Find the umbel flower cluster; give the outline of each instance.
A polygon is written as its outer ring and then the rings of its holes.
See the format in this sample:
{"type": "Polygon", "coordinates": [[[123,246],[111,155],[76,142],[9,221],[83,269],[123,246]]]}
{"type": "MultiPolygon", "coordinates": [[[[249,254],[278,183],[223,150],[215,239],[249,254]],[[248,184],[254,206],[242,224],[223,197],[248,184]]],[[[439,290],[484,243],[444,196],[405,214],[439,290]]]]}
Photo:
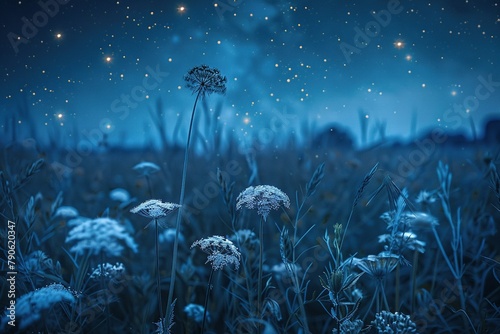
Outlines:
{"type": "Polygon", "coordinates": [[[414,322],[410,319],[410,316],[402,314],[397,312],[393,313],[386,311],[381,311],[375,315],[375,319],[372,324],[380,334],[394,334],[398,333],[402,334],[411,333],[416,333],[416,326],[414,322]]]}
{"type": "Polygon", "coordinates": [[[167,215],[180,207],[180,205],[178,204],[168,202],[164,202],[154,199],[146,201],[137,206],[130,210],[132,213],[139,214],[145,217],[150,218],[159,218],[166,217],[167,215]]]}
{"type": "Polygon", "coordinates": [[[63,302],[70,303],[74,303],[76,300],[74,294],[60,283],[55,283],[50,285],[28,293],[22,296],[17,301],[16,314],[20,321],[19,329],[23,330],[40,320],[43,316],[45,311],[50,309],[63,302]]]}
{"type": "Polygon", "coordinates": [[[290,201],[288,196],[282,191],[274,186],[266,185],[259,185],[255,187],[252,186],[247,188],[242,192],[239,195],[237,199],[236,206],[237,210],[244,206],[248,209],[252,209],[257,208],[257,213],[266,221],[269,214],[272,209],[274,210],[279,209],[280,205],[290,208],[290,201]]]}
{"type": "Polygon", "coordinates": [[[74,242],[76,244],[69,250],[81,255],[87,252],[91,255],[98,255],[103,253],[109,256],[120,256],[124,249],[124,245],[131,249],[135,254],[137,251],[137,245],[134,240],[119,222],[111,218],[101,217],[102,218],[89,219],[82,222],[73,228],[66,239],[66,243],[70,243],[74,242]]]}
{"type": "Polygon", "coordinates": [[[212,68],[206,65],[201,65],[195,67],[188,71],[184,78],[186,82],[186,87],[191,90],[192,90],[193,94],[198,94],[201,96],[205,96],[214,93],[225,94],[226,90],[226,86],[227,78],[221,75],[219,70],[215,68],[212,68]]]}
{"type": "Polygon", "coordinates": [[[234,264],[236,270],[239,268],[241,254],[231,240],[216,235],[211,237],[206,238],[196,241],[192,244],[191,248],[195,247],[199,247],[205,253],[209,254],[206,263],[211,263],[213,270],[220,270],[226,265],[230,264],[234,264]]]}
{"type": "Polygon", "coordinates": [[[90,277],[91,278],[97,279],[101,277],[105,277],[111,279],[119,279],[125,272],[125,268],[123,264],[118,262],[114,265],[107,263],[99,264],[95,269],[94,268],[90,277]]]}

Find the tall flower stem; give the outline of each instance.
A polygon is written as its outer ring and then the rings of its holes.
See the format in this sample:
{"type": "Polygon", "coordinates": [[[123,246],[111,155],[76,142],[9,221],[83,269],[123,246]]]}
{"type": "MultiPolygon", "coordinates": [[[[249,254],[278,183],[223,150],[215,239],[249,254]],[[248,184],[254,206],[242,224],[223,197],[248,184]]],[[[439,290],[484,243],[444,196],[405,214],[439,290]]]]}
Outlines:
{"type": "Polygon", "coordinates": [[[153,193],[150,180],[149,175],[145,175],[145,176],[147,183],[149,194],[150,198],[153,198],[153,193]]]}
{"type": "Polygon", "coordinates": [[[176,230],[174,243],[172,264],[170,282],[169,292],[168,297],[166,318],[172,311],[170,310],[173,298],[175,284],[176,272],[176,267],[178,254],[178,250],[180,227],[182,216],[183,207],[185,191],[185,186],[187,174],[187,169],[189,153],[189,149],[193,124],[197,103],[202,91],[200,90],[197,95],[194,104],[192,111],[188,133],[186,146],[184,158],[182,178],[181,185],[180,198],[178,204],[180,205],[177,216],[176,223],[176,230]]]}
{"type": "Polygon", "coordinates": [[[156,263],[156,268],[157,286],[158,302],[159,306],[160,318],[162,317],[163,313],[162,303],[161,292],[160,268],[159,259],[159,231],[158,220],[159,219],[155,218],[155,241],[156,263]]]}
{"type": "MultiPolygon", "coordinates": [[[[100,269],[100,279],[101,289],[103,293],[105,290],[104,266],[104,253],[100,251],[100,262],[101,260],[100,269]]],[[[105,305],[104,305],[106,312],[106,323],[107,333],[111,333],[110,320],[110,312],[108,304],[108,300],[105,300],[105,305]]]]}
{"type": "Polygon", "coordinates": [[[263,261],[263,239],[264,235],[263,230],[263,219],[262,217],[260,218],[259,235],[260,242],[259,261],[258,284],[257,298],[258,300],[257,307],[258,317],[260,320],[261,314],[261,309],[262,283],[263,261]]]}
{"type": "Polygon", "coordinates": [[[211,288],[211,284],[214,270],[212,267],[211,269],[208,282],[208,283],[205,300],[204,305],[204,311],[202,324],[201,331],[200,333],[203,334],[204,332],[204,328],[206,321],[207,309],[208,305],[209,295],[211,288]]]}

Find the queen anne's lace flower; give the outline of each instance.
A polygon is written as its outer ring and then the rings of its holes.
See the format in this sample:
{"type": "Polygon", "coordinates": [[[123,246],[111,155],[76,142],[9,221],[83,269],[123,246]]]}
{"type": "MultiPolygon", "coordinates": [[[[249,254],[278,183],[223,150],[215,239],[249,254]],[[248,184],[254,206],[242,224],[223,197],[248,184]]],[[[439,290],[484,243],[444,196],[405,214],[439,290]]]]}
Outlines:
{"type": "Polygon", "coordinates": [[[91,275],[89,276],[92,278],[97,279],[101,277],[105,277],[110,279],[113,280],[113,279],[117,280],[122,277],[125,272],[125,268],[123,264],[124,263],[118,263],[118,262],[114,265],[113,265],[109,263],[100,264],[93,270],[91,275]]]}
{"type": "Polygon", "coordinates": [[[396,267],[399,261],[399,256],[392,254],[380,254],[378,255],[369,255],[362,259],[353,258],[353,264],[361,270],[371,276],[377,279],[381,280],[389,273],[393,271],[396,267]]]}
{"type": "Polygon", "coordinates": [[[59,217],[66,219],[71,219],[77,217],[78,217],[79,213],[78,212],[74,207],[70,206],[62,206],[58,208],[54,216],[59,217]]]}
{"type": "Polygon", "coordinates": [[[237,248],[230,240],[225,238],[221,236],[214,236],[206,238],[194,242],[191,247],[192,248],[198,246],[201,250],[209,255],[206,262],[207,263],[211,262],[213,270],[220,270],[226,265],[230,264],[234,264],[236,269],[240,268],[239,267],[239,263],[241,255],[237,248]]]}
{"type": "Polygon", "coordinates": [[[410,316],[402,314],[397,312],[393,313],[386,311],[381,311],[375,315],[375,320],[371,322],[379,334],[392,334],[399,333],[403,334],[410,333],[416,333],[416,325],[410,318],[410,316]]]}
{"type": "Polygon", "coordinates": [[[145,217],[150,218],[155,218],[155,219],[164,217],[175,210],[182,206],[181,205],[168,202],[164,202],[154,199],[146,201],[137,206],[130,210],[133,213],[139,214],[145,217]]]}
{"type": "Polygon", "coordinates": [[[111,199],[120,202],[128,202],[130,199],[130,195],[128,191],[124,189],[120,188],[116,188],[112,190],[109,195],[111,199]]]}
{"type": "Polygon", "coordinates": [[[141,162],[133,167],[133,169],[137,171],[139,174],[144,176],[146,175],[150,175],[159,171],[160,169],[161,168],[157,165],[151,162],[141,162]]]}
{"type": "Polygon", "coordinates": [[[379,235],[379,243],[386,243],[392,246],[394,252],[395,251],[401,253],[407,249],[411,250],[415,250],[421,253],[425,252],[426,243],[422,241],[417,239],[417,235],[411,231],[407,232],[398,232],[394,235],[387,234],[379,235]]]}
{"type": "Polygon", "coordinates": [[[32,325],[41,319],[45,310],[53,308],[56,305],[62,302],[74,303],[76,299],[73,293],[62,285],[58,283],[55,283],[48,286],[28,293],[21,296],[16,303],[16,316],[19,320],[19,329],[22,330],[32,325]]]}
{"type": "Polygon", "coordinates": [[[282,191],[274,186],[266,185],[260,185],[255,187],[249,187],[239,194],[236,203],[237,210],[244,206],[248,209],[252,209],[257,208],[257,213],[263,217],[264,221],[266,220],[269,213],[272,209],[276,210],[282,205],[289,209],[290,203],[289,197],[282,191]]]}
{"type": "Polygon", "coordinates": [[[89,219],[84,221],[74,227],[69,233],[65,243],[75,242],[75,245],[69,250],[81,255],[88,251],[92,255],[97,255],[103,252],[110,256],[120,256],[124,248],[123,244],[130,248],[133,252],[137,252],[137,246],[132,237],[127,232],[123,226],[113,219],[102,217],[103,218],[89,219]]]}
{"type": "Polygon", "coordinates": [[[191,90],[192,90],[194,94],[200,94],[200,96],[205,96],[214,93],[224,94],[226,91],[226,86],[227,78],[221,75],[219,70],[215,68],[211,68],[206,65],[200,65],[202,66],[197,66],[188,71],[184,78],[186,82],[186,87],[191,90]]]}

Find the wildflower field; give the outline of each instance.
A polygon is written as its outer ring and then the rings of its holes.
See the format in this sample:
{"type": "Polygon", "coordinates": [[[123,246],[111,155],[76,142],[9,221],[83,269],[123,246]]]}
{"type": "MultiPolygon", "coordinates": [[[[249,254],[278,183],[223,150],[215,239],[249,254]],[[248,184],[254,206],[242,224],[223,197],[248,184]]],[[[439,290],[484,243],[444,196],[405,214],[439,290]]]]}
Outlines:
{"type": "MultiPolygon", "coordinates": [[[[313,140],[313,134],[275,133],[275,141],[262,145],[254,140],[244,151],[232,137],[199,130],[192,136],[191,121],[184,148],[165,139],[160,148],[127,148],[104,144],[83,154],[68,145],[43,146],[17,139],[2,143],[0,164],[1,198],[1,303],[3,310],[0,327],[2,333],[478,333],[497,333],[500,325],[500,261],[497,231],[500,220],[499,144],[476,141],[458,145],[446,140],[430,145],[429,139],[405,143],[385,141],[359,150],[349,145],[323,144],[313,140]]],[[[214,68],[194,67],[185,78],[194,95],[193,115],[195,119],[198,101],[213,93],[225,93],[225,79],[214,68]]]]}

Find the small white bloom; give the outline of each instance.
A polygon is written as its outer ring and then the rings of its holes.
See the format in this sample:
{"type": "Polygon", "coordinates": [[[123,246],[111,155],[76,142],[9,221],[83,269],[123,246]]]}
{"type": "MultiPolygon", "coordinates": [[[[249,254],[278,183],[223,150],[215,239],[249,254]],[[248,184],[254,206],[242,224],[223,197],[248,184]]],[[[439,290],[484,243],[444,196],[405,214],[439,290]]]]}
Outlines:
{"type": "Polygon", "coordinates": [[[263,217],[264,221],[266,220],[269,213],[272,209],[277,210],[282,205],[289,209],[290,201],[287,195],[282,191],[274,186],[266,185],[260,185],[255,187],[249,187],[240,193],[236,201],[236,207],[238,211],[243,206],[249,209],[257,208],[257,213],[263,217]]]}
{"type": "Polygon", "coordinates": [[[130,200],[130,195],[128,191],[124,189],[120,188],[116,188],[111,191],[109,195],[112,200],[120,202],[126,202],[130,200]]]}
{"type": "Polygon", "coordinates": [[[98,279],[102,276],[111,279],[119,279],[125,272],[125,268],[123,264],[118,262],[114,265],[109,264],[111,263],[98,264],[97,268],[93,269],[92,273],[89,278],[98,279]]]}
{"type": "Polygon", "coordinates": [[[78,217],[79,213],[78,212],[74,207],[70,206],[60,206],[57,210],[54,216],[59,217],[66,219],[70,219],[78,217]]]}
{"type": "Polygon", "coordinates": [[[130,212],[138,214],[148,218],[161,218],[166,216],[173,211],[181,207],[181,205],[168,202],[164,202],[154,199],[146,201],[137,206],[130,210],[130,212]]]}
{"type": "Polygon", "coordinates": [[[239,267],[239,263],[241,255],[237,248],[230,240],[220,236],[214,236],[206,238],[194,242],[191,247],[192,248],[198,246],[201,250],[209,255],[206,262],[207,263],[211,262],[213,270],[220,270],[226,265],[230,264],[234,264],[236,269],[240,268],[239,267]]]}
{"type": "Polygon", "coordinates": [[[157,165],[151,162],[141,162],[133,167],[133,169],[137,171],[140,175],[147,176],[145,175],[150,175],[159,171],[160,169],[161,168],[157,165]]]}
{"type": "Polygon", "coordinates": [[[65,243],[75,242],[75,245],[69,250],[80,255],[88,251],[92,255],[97,255],[103,252],[110,256],[120,256],[124,249],[124,245],[131,249],[133,252],[137,252],[137,246],[132,237],[128,234],[123,226],[119,224],[116,220],[104,217],[91,219],[82,222],[74,227],[69,233],[65,243]]]}
{"type": "Polygon", "coordinates": [[[23,330],[40,320],[44,315],[44,311],[52,308],[56,305],[63,302],[72,303],[76,301],[74,294],[62,285],[57,282],[46,287],[25,294],[18,298],[16,304],[16,315],[19,320],[19,329],[23,330]]]}

